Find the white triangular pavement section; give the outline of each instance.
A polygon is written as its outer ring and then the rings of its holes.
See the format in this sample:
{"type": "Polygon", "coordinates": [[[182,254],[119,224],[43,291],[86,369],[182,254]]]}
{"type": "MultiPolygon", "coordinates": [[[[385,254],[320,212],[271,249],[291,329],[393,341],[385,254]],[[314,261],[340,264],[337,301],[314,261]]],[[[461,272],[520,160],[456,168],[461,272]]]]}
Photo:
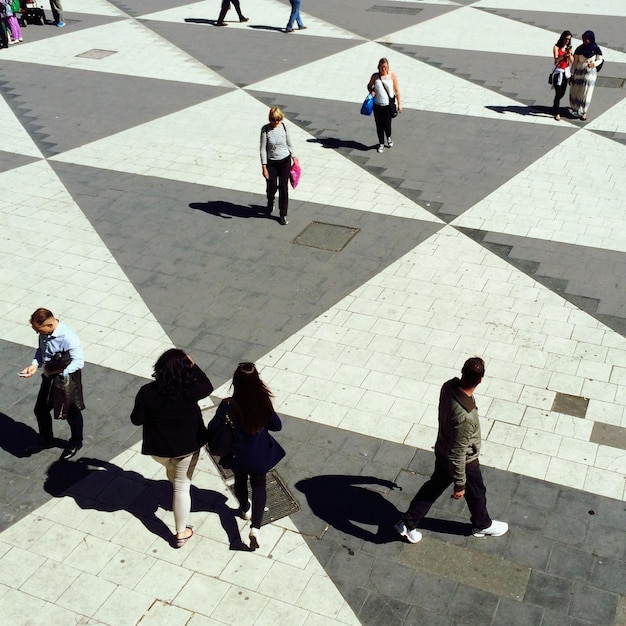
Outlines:
{"type": "Polygon", "coordinates": [[[46,161],[39,161],[0,174],[0,293],[9,296],[0,300],[2,323],[0,327],[0,338],[24,345],[35,345],[35,336],[28,323],[29,315],[38,307],[45,307],[70,324],[79,335],[84,346],[86,362],[149,378],[156,358],[161,352],[174,346],[92,226],[46,161]]]}
{"type": "Polygon", "coordinates": [[[42,154],[25,129],[20,121],[15,115],[3,97],[0,97],[0,120],[2,120],[2,149],[8,152],[34,157],[43,158],[42,154]]]}
{"type": "Polygon", "coordinates": [[[626,146],[591,132],[581,131],[571,136],[454,220],[453,225],[554,241],[626,252],[626,206],[623,201],[626,196],[626,146]],[[558,163],[566,165],[557,172],[553,165],[558,163]]]}
{"type": "Polygon", "coordinates": [[[626,16],[626,3],[618,2],[615,0],[564,0],[548,2],[544,0],[527,0],[521,5],[517,2],[509,0],[479,0],[472,5],[475,8],[522,10],[532,12],[562,13],[593,16],[593,15],[612,16],[626,16]]]}
{"type": "Polygon", "coordinates": [[[585,129],[591,130],[620,133],[626,134],[626,97],[597,117],[593,118],[593,99],[590,109],[591,120],[585,125],[585,129]]]}
{"type": "MultiPolygon", "coordinates": [[[[307,97],[315,97],[354,103],[356,116],[361,103],[367,95],[366,87],[380,57],[389,58],[391,71],[397,74],[403,108],[527,123],[540,124],[553,124],[553,119],[532,116],[504,115],[492,109],[499,107],[505,108],[519,106],[519,102],[407,56],[374,42],[368,42],[325,58],[263,80],[248,86],[246,90],[256,90],[307,97]],[[349,67],[350,72],[337,72],[336,67],[349,67]]],[[[364,123],[374,124],[364,118],[364,123]]],[[[402,124],[402,117],[396,123],[402,124]]]]}
{"type": "MultiPolygon", "coordinates": [[[[464,7],[410,27],[379,39],[380,42],[387,43],[456,49],[462,48],[468,50],[545,57],[549,72],[551,52],[555,42],[555,33],[481,10],[473,7],[464,7]]],[[[626,53],[608,49],[603,46],[602,51],[607,61],[625,63],[626,53]]],[[[582,42],[574,42],[575,46],[582,42]]],[[[526,9],[525,5],[518,7],[526,9]]]]}
{"type": "MultiPolygon", "coordinates": [[[[485,441],[482,454],[485,464],[621,499],[626,475],[626,451],[612,452],[589,442],[592,421],[603,421],[606,415],[622,417],[626,386],[589,379],[589,373],[626,360],[626,339],[448,225],[367,282],[258,361],[264,379],[275,394],[277,410],[293,416],[424,449],[432,449],[436,436],[438,395],[442,382],[458,374],[467,357],[480,354],[486,360],[487,374],[477,393],[485,441]],[[579,420],[549,412],[557,391],[590,398],[587,420],[579,420]],[[542,453],[536,437],[544,437],[555,450],[542,453]],[[605,485],[596,479],[607,469],[605,485]],[[576,452],[581,445],[585,455],[576,452]]],[[[219,397],[228,395],[228,382],[214,393],[219,397]]]]}
{"type": "Polygon", "coordinates": [[[227,80],[135,20],[129,19],[71,32],[64,32],[62,37],[54,37],[18,46],[12,46],[3,56],[10,60],[68,68],[198,84],[220,86],[233,86],[227,80]],[[78,56],[94,49],[114,51],[115,54],[99,59],[78,56]]]}
{"type": "MultiPolygon", "coordinates": [[[[269,27],[265,34],[284,37],[284,33],[273,29],[285,29],[290,15],[290,6],[275,0],[243,0],[242,5],[242,13],[251,20],[246,23],[240,23],[236,12],[232,5],[224,20],[228,23],[228,28],[236,28],[243,29],[269,27]]],[[[201,20],[217,20],[220,8],[220,3],[213,0],[204,1],[152,13],[140,16],[142,20],[156,20],[180,23],[188,19],[201,20]]],[[[300,14],[303,24],[308,28],[297,33],[301,36],[306,35],[320,37],[357,39],[363,39],[360,36],[312,16],[301,10],[300,14]]],[[[220,28],[215,28],[212,24],[190,23],[189,27],[198,26],[212,29],[206,33],[213,40],[219,36],[220,28]]],[[[288,44],[288,40],[284,40],[279,43],[281,47],[288,44]]],[[[307,8],[305,3],[302,8],[307,8]]]]}
{"type": "MultiPolygon", "coordinates": [[[[53,160],[204,185],[221,189],[230,189],[265,196],[265,182],[261,173],[259,147],[260,129],[266,122],[269,109],[244,91],[237,90],[208,101],[55,156],[53,160]]],[[[325,150],[311,135],[286,119],[296,153],[302,164],[303,174],[297,189],[290,192],[291,199],[429,221],[441,222],[430,213],[335,151],[325,150]]],[[[207,200],[219,199],[219,191],[213,191],[207,200]]]]}
{"type": "MultiPolygon", "coordinates": [[[[47,602],[21,589],[25,577],[7,579],[3,585],[3,600],[6,608],[8,596],[22,619],[7,625],[43,623],[53,626],[94,623],[124,626],[135,624],[199,625],[220,624],[259,624],[327,626],[331,625],[360,626],[359,620],[289,517],[262,526],[259,550],[232,549],[219,515],[209,511],[192,511],[189,521],[194,525],[194,537],[181,552],[172,550],[163,537],[154,534],[134,515],[121,506],[115,510],[98,510],[96,503],[88,507],[78,498],[68,495],[53,498],[2,532],[0,564],[4,571],[12,571],[20,558],[39,576],[61,570],[67,580],[85,580],[85,572],[95,572],[94,559],[107,571],[124,561],[124,575],[115,576],[115,582],[104,586],[103,598],[114,589],[113,593],[95,614],[93,603],[75,603],[69,610],[51,600],[47,602]],[[156,576],[167,581],[156,589],[146,579],[156,576]],[[58,563],[70,551],[73,558],[58,563]],[[180,571],[180,576],[170,577],[171,572],[180,571]],[[14,551],[6,556],[11,545],[14,551]]],[[[109,472],[111,492],[124,488],[132,477],[142,476],[147,480],[165,480],[164,468],[138,450],[142,444],[136,444],[105,465],[84,457],[84,470],[109,472]]],[[[192,480],[195,488],[224,498],[224,505],[236,511],[238,503],[209,459],[201,457],[192,480]]],[[[170,505],[165,503],[152,513],[173,531],[174,523],[170,505]]],[[[248,541],[249,522],[232,517],[243,543],[248,541]]],[[[86,494],[92,477],[88,476],[77,488],[86,494]]],[[[100,588],[90,579],[91,588],[100,588]]]]}

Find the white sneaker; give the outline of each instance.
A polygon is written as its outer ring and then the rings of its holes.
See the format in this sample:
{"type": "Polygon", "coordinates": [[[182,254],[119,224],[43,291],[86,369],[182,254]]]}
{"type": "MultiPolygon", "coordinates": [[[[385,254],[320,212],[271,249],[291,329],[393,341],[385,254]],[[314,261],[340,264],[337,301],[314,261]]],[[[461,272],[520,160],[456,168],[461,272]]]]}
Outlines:
{"type": "Polygon", "coordinates": [[[387,147],[390,148],[394,146],[393,141],[391,137],[389,137],[388,140],[387,147]]]}
{"type": "Polygon", "coordinates": [[[491,525],[487,528],[483,529],[478,529],[474,528],[472,531],[473,536],[478,537],[493,536],[495,537],[504,535],[508,530],[508,523],[500,521],[493,520],[491,525]]]}
{"type": "Polygon", "coordinates": [[[416,529],[409,530],[404,523],[405,522],[399,521],[394,527],[397,532],[402,536],[406,538],[409,542],[414,544],[419,542],[422,538],[422,534],[416,529]]]}
{"type": "Polygon", "coordinates": [[[379,145],[377,149],[378,154],[379,153],[383,153],[384,151],[384,144],[379,144],[379,145]]]}
{"type": "Polygon", "coordinates": [[[245,511],[242,510],[244,509],[240,509],[240,511],[242,519],[247,520],[245,521],[250,521],[252,516],[252,509],[251,502],[252,501],[248,500],[248,509],[245,511]]]}

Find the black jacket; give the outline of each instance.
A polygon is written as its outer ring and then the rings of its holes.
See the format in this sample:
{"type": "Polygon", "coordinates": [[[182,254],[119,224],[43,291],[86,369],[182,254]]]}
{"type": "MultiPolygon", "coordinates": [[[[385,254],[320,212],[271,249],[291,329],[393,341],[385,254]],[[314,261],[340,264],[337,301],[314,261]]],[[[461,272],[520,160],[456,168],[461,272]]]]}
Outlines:
{"type": "Polygon", "coordinates": [[[156,382],[146,383],[138,392],[130,419],[134,425],[143,425],[143,435],[142,454],[151,455],[169,458],[185,456],[198,450],[206,441],[206,431],[198,401],[213,392],[213,386],[207,376],[198,366],[194,364],[195,382],[181,397],[174,399],[165,398],[159,394],[156,382]]]}

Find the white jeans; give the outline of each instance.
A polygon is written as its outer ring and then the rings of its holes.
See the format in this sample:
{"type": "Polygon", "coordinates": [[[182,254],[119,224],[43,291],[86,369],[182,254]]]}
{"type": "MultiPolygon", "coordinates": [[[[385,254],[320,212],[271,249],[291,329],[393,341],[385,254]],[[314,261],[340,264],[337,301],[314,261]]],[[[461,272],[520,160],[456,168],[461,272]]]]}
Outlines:
{"type": "Polygon", "coordinates": [[[151,456],[156,461],[165,466],[167,478],[173,484],[173,502],[172,506],[174,515],[176,529],[176,533],[181,533],[185,530],[191,509],[191,498],[190,493],[191,481],[199,456],[199,450],[187,456],[170,458],[165,457],[151,456]]]}

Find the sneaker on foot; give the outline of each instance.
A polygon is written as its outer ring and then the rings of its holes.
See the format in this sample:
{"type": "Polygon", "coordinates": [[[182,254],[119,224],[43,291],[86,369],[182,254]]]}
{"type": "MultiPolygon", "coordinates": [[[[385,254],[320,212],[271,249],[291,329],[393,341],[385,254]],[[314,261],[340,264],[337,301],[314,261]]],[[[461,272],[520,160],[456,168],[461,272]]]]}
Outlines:
{"type": "Polygon", "coordinates": [[[226,22],[222,21],[218,21],[217,23],[216,21],[216,26],[228,26],[228,24],[226,22]]]}
{"type": "Polygon", "coordinates": [[[286,216],[282,215],[284,216],[280,216],[279,221],[280,224],[282,225],[286,225],[288,224],[288,220],[287,220],[286,216]]]}
{"type": "Polygon", "coordinates": [[[473,536],[478,537],[493,536],[495,537],[504,535],[508,530],[508,524],[505,522],[493,520],[491,525],[487,528],[483,529],[479,529],[475,528],[472,531],[473,536]]]}
{"type": "Polygon", "coordinates": [[[422,538],[422,534],[416,529],[409,530],[404,523],[405,522],[399,521],[394,527],[397,532],[402,536],[406,538],[409,542],[414,544],[419,542],[422,538]]]}
{"type": "Polygon", "coordinates": [[[55,25],[60,28],[65,26],[65,23],[61,21],[60,21],[55,25]]]}
{"type": "Polygon", "coordinates": [[[380,153],[384,152],[384,144],[379,144],[378,149],[377,147],[377,152],[380,153]]]}
{"type": "Polygon", "coordinates": [[[387,147],[390,148],[394,146],[393,141],[391,137],[389,137],[387,147]]]}
{"type": "Polygon", "coordinates": [[[243,508],[240,509],[241,515],[242,518],[247,521],[250,521],[252,516],[252,509],[250,500],[248,500],[248,508],[244,512],[243,508]]]}
{"type": "Polygon", "coordinates": [[[250,21],[249,20],[249,18],[245,17],[242,17],[238,20],[242,23],[250,21]]]}

